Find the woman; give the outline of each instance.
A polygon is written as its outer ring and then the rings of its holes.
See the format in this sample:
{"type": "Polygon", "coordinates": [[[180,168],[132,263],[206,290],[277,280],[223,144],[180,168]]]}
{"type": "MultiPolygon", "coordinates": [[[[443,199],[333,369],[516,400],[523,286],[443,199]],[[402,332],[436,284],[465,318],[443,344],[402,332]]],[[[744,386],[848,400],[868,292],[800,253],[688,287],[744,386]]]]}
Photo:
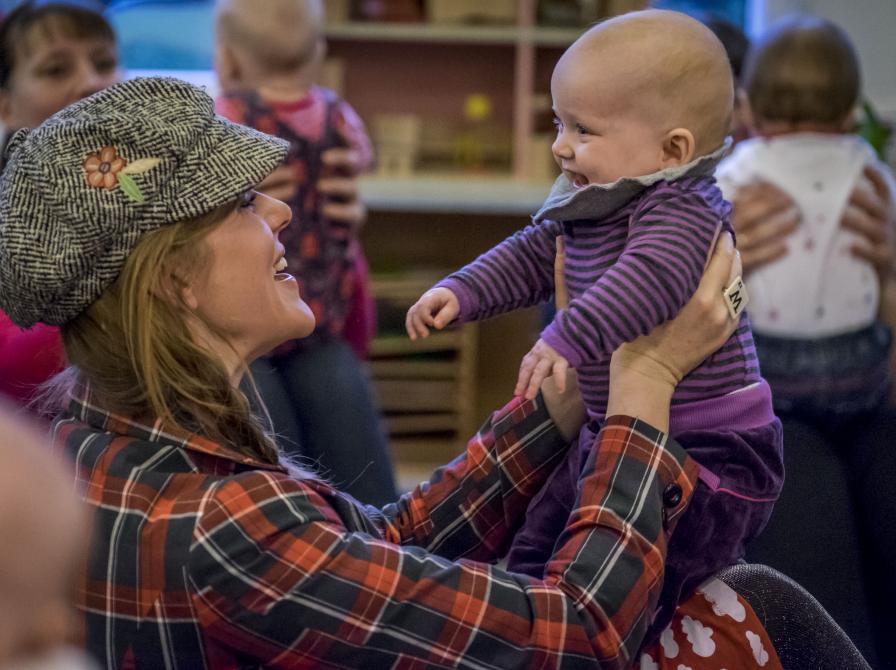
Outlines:
{"type": "MultiPolygon", "coordinates": [[[[718,293],[738,269],[731,240],[725,235],[696,296],[678,319],[614,354],[608,419],[579,483],[580,497],[543,580],[506,573],[486,563],[500,559],[528,504],[585,419],[580,397],[547,389],[532,401],[517,400],[492,416],[461,458],[437,472],[431,481],[382,510],[363,507],[308,471],[279,464],[275,445],[249,410],[238,384],[249,363],[283,341],[311,333],[315,321],[284,268],[278,234],[290,221],[287,205],[250,190],[283,159],[284,142],[213,116],[212,101],[200,90],[177,80],[151,78],[120,83],[68,108],[34,131],[15,134],[0,187],[0,304],[21,327],[43,322],[60,325],[71,367],[56,386],[70,395],[69,409],[55,422],[55,438],[72,460],[94,519],[91,556],[78,590],[87,648],[107,667],[445,667],[630,667],[661,586],[666,542],[692,493],[698,466],[666,435],[672,391],[682,376],[729,336],[734,326],[718,293]]],[[[737,636],[719,631],[713,640],[753,657],[741,627],[737,636]]],[[[749,609],[751,629],[768,662],[775,652],[749,609]]]]}
{"type": "MultiPolygon", "coordinates": [[[[17,129],[36,127],[58,110],[121,80],[115,32],[103,16],[103,4],[91,0],[25,0],[0,22],[0,119],[8,137],[17,129]]],[[[37,387],[62,368],[64,357],[57,329],[40,324],[27,331],[20,330],[0,311],[0,393],[24,405],[31,400],[37,387]]],[[[335,150],[325,154],[324,161],[347,176],[322,179],[317,188],[332,197],[324,206],[327,217],[358,226],[366,215],[358,197],[355,176],[359,158],[347,150],[335,150]]],[[[274,194],[285,189],[294,189],[294,174],[286,167],[274,171],[261,187],[274,194]]],[[[354,478],[350,472],[343,477],[348,481],[354,478]]],[[[6,161],[0,155],[0,168],[6,161]]]]}

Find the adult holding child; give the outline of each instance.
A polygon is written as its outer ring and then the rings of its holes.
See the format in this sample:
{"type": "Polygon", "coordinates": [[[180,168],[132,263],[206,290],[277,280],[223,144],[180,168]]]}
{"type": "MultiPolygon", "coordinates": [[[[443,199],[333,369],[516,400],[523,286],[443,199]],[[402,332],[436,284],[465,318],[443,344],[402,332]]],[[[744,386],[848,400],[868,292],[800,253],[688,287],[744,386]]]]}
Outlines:
{"type": "MultiPolygon", "coordinates": [[[[63,107],[119,81],[122,75],[114,29],[104,17],[104,5],[93,0],[26,0],[5,16],[0,24],[0,119],[8,137],[17,129],[35,127],[63,107]]],[[[28,330],[20,329],[0,312],[0,394],[20,404],[28,404],[33,398],[37,387],[62,369],[64,363],[62,346],[57,328],[39,324],[28,330]]],[[[351,149],[334,149],[324,153],[322,158],[338,176],[328,176],[318,182],[317,189],[331,198],[322,205],[326,215],[349,226],[359,226],[366,216],[358,196],[355,176],[364,159],[351,149]]],[[[283,186],[283,170],[275,173],[264,186],[275,191],[283,186]]],[[[292,190],[294,179],[291,170],[287,180],[292,190]]],[[[0,156],[0,167],[6,162],[0,156]]]]}
{"type": "MultiPolygon", "coordinates": [[[[291,218],[287,205],[251,190],[284,159],[285,142],[214,116],[212,100],[196,87],[174,80],[151,78],[120,83],[64,110],[31,132],[19,132],[10,141],[8,165],[0,180],[0,304],[21,327],[43,322],[60,325],[71,368],[56,384],[69,404],[53,428],[56,440],[71,460],[94,517],[91,554],[78,591],[87,648],[107,667],[318,667],[325,664],[362,667],[597,667],[630,668],[661,586],[666,542],[693,493],[698,467],[665,433],[675,384],[735,330],[719,292],[739,270],[730,238],[724,235],[695,297],[676,319],[614,354],[606,422],[579,482],[580,496],[543,580],[505,572],[487,563],[503,555],[528,503],[585,419],[580,397],[571,389],[561,397],[550,385],[532,400],[519,399],[493,415],[463,456],[412,493],[380,510],[360,505],[311,473],[280,464],[275,444],[252,414],[238,383],[251,361],[287,340],[310,334],[315,322],[292,277],[281,272],[282,245],[277,238],[291,218]]],[[[765,668],[779,667],[768,640],[748,606],[744,618],[728,619],[734,635],[715,630],[714,643],[731,668],[752,665],[746,630],[765,650],[765,668]]],[[[709,601],[695,597],[693,606],[711,614],[709,601]]]]}
{"type": "Polygon", "coordinates": [[[749,51],[742,83],[755,139],[742,143],[718,170],[719,181],[734,204],[732,219],[744,259],[747,285],[755,299],[751,309],[762,371],[774,390],[776,411],[783,420],[788,483],[767,531],[752,548],[750,558],[778,568],[799,581],[820,600],[873,662],[876,649],[886,668],[896,663],[888,638],[894,622],[889,604],[896,595],[896,584],[888,568],[896,558],[896,530],[890,482],[896,467],[890,446],[896,438],[896,412],[889,401],[891,339],[890,328],[896,321],[896,294],[893,271],[896,218],[892,175],[864,141],[850,133],[861,86],[859,62],[849,38],[839,27],[816,17],[796,16],[774,25],[749,51]]]}

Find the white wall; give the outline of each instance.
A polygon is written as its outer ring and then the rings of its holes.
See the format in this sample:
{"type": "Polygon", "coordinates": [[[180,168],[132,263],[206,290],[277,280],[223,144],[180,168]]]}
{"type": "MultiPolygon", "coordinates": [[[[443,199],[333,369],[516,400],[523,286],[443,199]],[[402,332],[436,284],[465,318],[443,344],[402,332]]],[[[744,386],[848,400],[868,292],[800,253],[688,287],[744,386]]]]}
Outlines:
{"type": "Polygon", "coordinates": [[[810,13],[824,17],[840,25],[851,37],[859,52],[864,80],[864,92],[882,114],[892,120],[896,120],[896,0],[754,0],[755,6],[752,18],[751,33],[760,32],[763,26],[786,14],[797,11],[810,13]]]}

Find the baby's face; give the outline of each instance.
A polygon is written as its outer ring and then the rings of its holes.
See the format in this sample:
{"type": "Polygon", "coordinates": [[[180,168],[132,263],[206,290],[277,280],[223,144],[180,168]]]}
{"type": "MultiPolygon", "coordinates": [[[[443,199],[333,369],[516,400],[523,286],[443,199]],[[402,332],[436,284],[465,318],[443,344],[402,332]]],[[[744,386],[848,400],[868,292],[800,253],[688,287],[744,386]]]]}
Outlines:
{"type": "Polygon", "coordinates": [[[552,77],[551,88],[557,135],[552,147],[554,157],[561,169],[575,185],[581,187],[595,183],[604,184],[613,182],[622,177],[636,177],[662,170],[663,153],[662,148],[664,130],[649,121],[650,115],[639,111],[637,100],[631,100],[624,82],[618,82],[619,76],[611,73],[611,66],[598,73],[593,66],[585,75],[576,60],[563,58],[558,64],[552,77]]]}

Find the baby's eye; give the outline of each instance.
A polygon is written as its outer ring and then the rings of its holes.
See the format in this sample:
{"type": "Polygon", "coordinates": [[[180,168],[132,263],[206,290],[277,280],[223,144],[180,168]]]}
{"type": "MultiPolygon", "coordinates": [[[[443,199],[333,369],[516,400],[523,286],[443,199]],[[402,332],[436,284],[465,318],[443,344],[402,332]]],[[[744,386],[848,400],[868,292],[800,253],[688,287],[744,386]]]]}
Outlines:
{"type": "Polygon", "coordinates": [[[563,129],[563,124],[561,120],[557,117],[555,115],[552,120],[553,125],[559,130],[563,129]]]}
{"type": "Polygon", "coordinates": [[[576,131],[580,134],[586,135],[590,135],[593,134],[589,129],[585,127],[580,124],[576,124],[576,131]]]}

